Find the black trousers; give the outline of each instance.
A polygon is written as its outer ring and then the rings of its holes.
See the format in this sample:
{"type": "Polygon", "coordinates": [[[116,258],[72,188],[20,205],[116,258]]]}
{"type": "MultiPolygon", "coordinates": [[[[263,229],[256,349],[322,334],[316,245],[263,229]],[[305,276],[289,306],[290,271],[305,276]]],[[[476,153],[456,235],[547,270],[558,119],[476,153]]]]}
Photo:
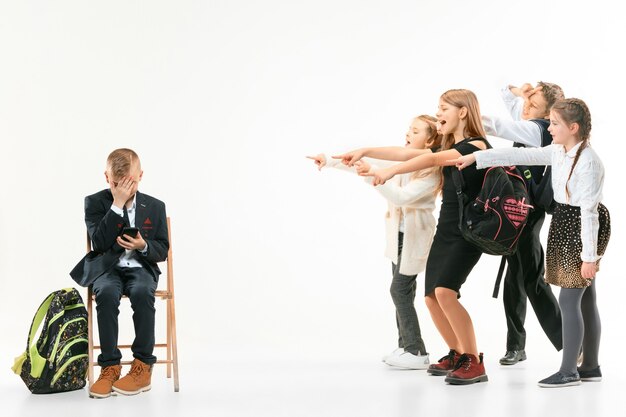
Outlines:
{"type": "Polygon", "coordinates": [[[155,293],[157,286],[157,282],[150,272],[143,268],[121,268],[117,266],[95,280],[92,287],[95,295],[99,335],[101,348],[101,353],[98,357],[98,364],[102,366],[119,365],[122,356],[118,346],[118,320],[120,300],[123,294],[129,297],[133,311],[133,321],[135,333],[135,338],[131,348],[134,357],[147,364],[152,364],[156,362],[156,358],[153,354],[155,339],[155,293]]]}
{"type": "Polygon", "coordinates": [[[562,350],[562,330],[561,315],[558,303],[549,285],[544,280],[545,265],[543,248],[540,241],[540,233],[545,217],[545,212],[539,209],[532,211],[524,231],[520,237],[516,253],[506,258],[508,266],[504,281],[503,296],[504,308],[507,324],[507,350],[521,350],[525,348],[526,338],[526,332],[524,326],[528,298],[544,332],[557,350],[562,350]]]}

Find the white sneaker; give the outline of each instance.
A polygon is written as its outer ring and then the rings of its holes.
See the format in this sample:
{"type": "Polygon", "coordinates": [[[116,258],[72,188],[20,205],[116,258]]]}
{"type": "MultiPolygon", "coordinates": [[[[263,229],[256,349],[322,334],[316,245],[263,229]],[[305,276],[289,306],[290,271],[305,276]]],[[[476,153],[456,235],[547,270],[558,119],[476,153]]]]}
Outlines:
{"type": "Polygon", "coordinates": [[[429,358],[428,354],[422,355],[415,355],[409,352],[404,352],[399,355],[395,356],[389,356],[385,361],[388,365],[400,368],[407,369],[414,369],[418,370],[422,369],[426,369],[430,366],[429,358]]]}
{"type": "Polygon", "coordinates": [[[398,356],[403,353],[404,353],[404,349],[402,348],[396,348],[395,350],[388,354],[383,356],[381,360],[383,361],[381,362],[386,362],[387,358],[394,356],[398,356]]]}

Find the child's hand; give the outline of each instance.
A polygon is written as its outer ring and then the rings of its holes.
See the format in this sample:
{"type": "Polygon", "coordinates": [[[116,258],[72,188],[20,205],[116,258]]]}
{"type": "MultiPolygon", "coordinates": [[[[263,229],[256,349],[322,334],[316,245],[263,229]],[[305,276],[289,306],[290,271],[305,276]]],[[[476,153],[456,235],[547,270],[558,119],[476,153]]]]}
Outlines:
{"type": "Polygon", "coordinates": [[[321,170],[326,164],[327,163],[326,158],[324,154],[319,154],[315,156],[306,156],[306,158],[314,160],[315,164],[318,166],[318,170],[322,171],[321,170]]]}
{"type": "Polygon", "coordinates": [[[528,97],[529,98],[536,93],[542,91],[543,87],[541,86],[537,86],[533,88],[531,88],[533,89],[529,92],[528,97]]]}
{"type": "Polygon", "coordinates": [[[521,97],[527,99],[532,93],[534,89],[532,85],[529,83],[525,83],[520,87],[510,86],[509,88],[512,94],[516,96],[521,97]]]}
{"type": "Polygon", "coordinates": [[[597,271],[597,266],[595,262],[583,262],[581,268],[581,273],[582,277],[588,279],[594,279],[597,271]]]}
{"type": "Polygon", "coordinates": [[[117,236],[117,243],[125,249],[130,250],[136,250],[143,251],[146,247],[146,243],[142,236],[140,232],[138,232],[136,238],[129,235],[117,236]]]}
{"type": "Polygon", "coordinates": [[[332,156],[333,159],[341,159],[342,163],[347,166],[351,167],[358,161],[362,159],[365,155],[365,149],[362,148],[339,155],[332,156]]]}
{"type": "Polygon", "coordinates": [[[355,163],[357,174],[362,175],[370,172],[371,168],[371,165],[364,161],[358,161],[355,163]]]}
{"type": "Polygon", "coordinates": [[[461,170],[465,168],[470,165],[474,164],[476,161],[476,157],[472,154],[469,154],[462,156],[457,159],[455,164],[458,169],[461,170]]]}
{"type": "Polygon", "coordinates": [[[365,176],[373,177],[373,184],[374,186],[383,184],[394,176],[395,174],[393,167],[381,169],[363,174],[360,175],[365,176]]]}
{"type": "Polygon", "coordinates": [[[124,177],[118,182],[113,181],[109,181],[110,189],[114,200],[113,204],[120,208],[122,208],[131,197],[136,193],[138,186],[138,182],[129,177],[124,177]]]}
{"type": "Polygon", "coordinates": [[[528,99],[534,92],[534,87],[529,83],[524,83],[520,88],[521,95],[524,99],[528,99]]]}

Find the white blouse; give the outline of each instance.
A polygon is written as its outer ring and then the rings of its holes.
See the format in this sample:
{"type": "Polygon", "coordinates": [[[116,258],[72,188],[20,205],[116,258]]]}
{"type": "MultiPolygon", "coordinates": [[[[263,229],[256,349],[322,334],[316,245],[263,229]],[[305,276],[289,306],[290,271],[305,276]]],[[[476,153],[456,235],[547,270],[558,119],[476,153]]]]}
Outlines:
{"type": "Polygon", "coordinates": [[[552,165],[552,184],[554,195],[554,200],[559,203],[580,207],[581,211],[581,236],[583,249],[581,255],[582,262],[595,262],[600,258],[597,254],[597,241],[599,225],[597,208],[602,199],[602,190],[604,178],[604,168],[600,159],[593,149],[589,146],[583,150],[568,184],[567,180],[575,157],[580,144],[575,145],[568,153],[562,145],[554,144],[541,148],[500,148],[481,151],[475,153],[478,168],[501,165],[552,165]],[[569,200],[566,193],[566,182],[569,190],[569,200]]]}

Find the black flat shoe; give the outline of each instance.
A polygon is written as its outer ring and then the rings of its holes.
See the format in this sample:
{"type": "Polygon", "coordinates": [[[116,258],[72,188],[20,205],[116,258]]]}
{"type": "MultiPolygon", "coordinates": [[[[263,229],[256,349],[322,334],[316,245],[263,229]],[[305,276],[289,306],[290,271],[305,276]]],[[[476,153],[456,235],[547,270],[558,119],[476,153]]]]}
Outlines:
{"type": "Polygon", "coordinates": [[[539,387],[549,388],[553,388],[575,386],[581,384],[581,379],[578,373],[568,374],[563,373],[560,371],[538,382],[539,387]]]}
{"type": "Polygon", "coordinates": [[[579,374],[581,380],[587,382],[598,382],[602,380],[602,374],[599,366],[591,370],[583,370],[579,368],[577,370],[579,374]]]}
{"type": "Polygon", "coordinates": [[[504,356],[505,357],[500,358],[499,363],[502,365],[513,365],[519,362],[527,359],[525,352],[525,350],[515,350],[511,351],[507,351],[504,356]]]}

